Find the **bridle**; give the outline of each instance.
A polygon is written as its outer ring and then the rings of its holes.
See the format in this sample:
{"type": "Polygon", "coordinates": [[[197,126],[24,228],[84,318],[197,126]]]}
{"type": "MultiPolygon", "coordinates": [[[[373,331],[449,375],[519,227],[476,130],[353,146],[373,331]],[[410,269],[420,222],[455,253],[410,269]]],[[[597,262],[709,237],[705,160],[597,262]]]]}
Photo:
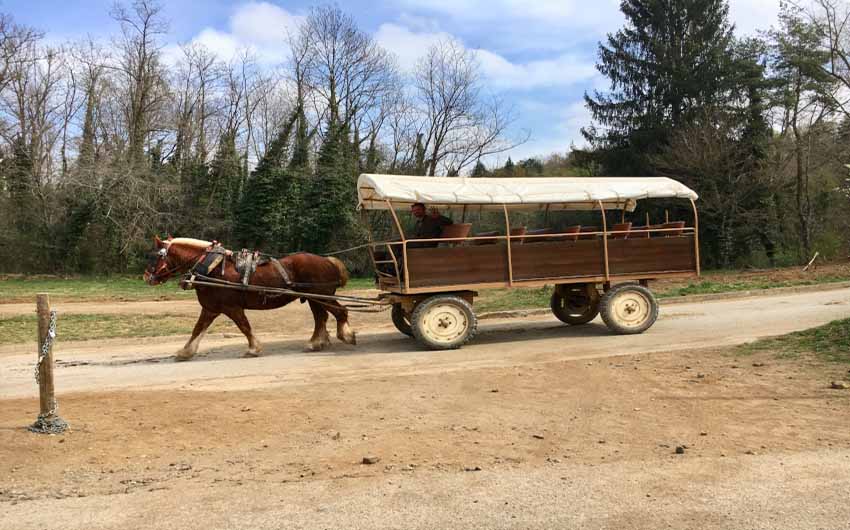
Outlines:
{"type": "Polygon", "coordinates": [[[166,267],[164,271],[160,271],[158,263],[153,273],[150,273],[147,280],[149,283],[161,281],[164,282],[168,280],[171,276],[180,271],[182,264],[179,264],[173,267],[168,267],[168,263],[167,259],[168,255],[168,247],[163,247],[157,252],[158,260],[165,260],[166,267]]]}

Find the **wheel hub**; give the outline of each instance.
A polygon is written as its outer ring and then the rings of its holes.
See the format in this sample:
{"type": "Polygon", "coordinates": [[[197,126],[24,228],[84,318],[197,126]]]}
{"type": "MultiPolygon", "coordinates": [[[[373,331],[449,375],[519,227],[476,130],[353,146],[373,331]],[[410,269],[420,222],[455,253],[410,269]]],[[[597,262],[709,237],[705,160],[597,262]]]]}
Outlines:
{"type": "Polygon", "coordinates": [[[448,343],[454,340],[465,332],[469,324],[462,311],[458,308],[452,305],[447,304],[434,307],[423,316],[423,332],[429,336],[432,340],[448,343]]]}
{"type": "Polygon", "coordinates": [[[637,327],[643,324],[650,315],[651,310],[649,300],[645,299],[641,294],[634,292],[628,292],[621,295],[614,300],[613,309],[613,314],[621,325],[628,327],[637,327]]]}

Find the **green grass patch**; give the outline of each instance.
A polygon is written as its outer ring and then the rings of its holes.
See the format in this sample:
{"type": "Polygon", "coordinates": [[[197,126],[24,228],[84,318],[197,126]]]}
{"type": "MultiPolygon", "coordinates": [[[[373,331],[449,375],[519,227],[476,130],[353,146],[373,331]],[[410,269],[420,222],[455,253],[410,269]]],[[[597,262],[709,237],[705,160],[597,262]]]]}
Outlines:
{"type": "Polygon", "coordinates": [[[548,307],[552,293],[552,286],[546,286],[541,288],[526,288],[504,289],[489,290],[481,291],[475,301],[476,311],[483,312],[523,309],[539,308],[548,307]]]}
{"type": "Polygon", "coordinates": [[[774,352],[778,357],[793,358],[806,353],[812,353],[825,360],[843,363],[850,363],[850,318],[833,321],[826,325],[781,336],[761,340],[738,347],[737,353],[747,355],[759,352],[774,352]]]}
{"type": "MultiPolygon", "coordinates": [[[[0,279],[0,303],[34,302],[36,293],[46,292],[50,294],[52,301],[75,301],[79,302],[102,301],[153,301],[190,300],[195,298],[194,291],[181,289],[175,279],[159,286],[150,286],[145,283],[140,276],[98,276],[61,278],[53,277],[17,277],[0,279]]],[[[360,290],[374,288],[374,280],[370,278],[351,278],[344,290],[360,290]]]]}
{"type": "MultiPolygon", "coordinates": [[[[59,315],[57,322],[57,341],[74,341],[113,338],[144,337],[181,334],[189,334],[196,321],[197,317],[172,314],[146,315],[74,314],[59,315]]],[[[0,344],[14,344],[37,341],[37,319],[36,315],[22,315],[8,318],[0,318],[0,344]]],[[[212,324],[217,331],[228,331],[239,332],[237,327],[226,318],[212,324]]]]}
{"type": "Polygon", "coordinates": [[[120,301],[157,300],[171,300],[190,299],[194,297],[194,293],[180,289],[176,282],[171,282],[155,287],[147,285],[140,276],[98,276],[61,278],[53,277],[31,277],[0,279],[0,303],[23,302],[33,302],[37,293],[45,292],[50,294],[52,301],[78,301],[82,302],[99,300],[120,301]]]}
{"type": "Polygon", "coordinates": [[[754,290],[762,290],[775,288],[811,285],[840,282],[850,280],[847,276],[835,275],[837,276],[824,276],[808,279],[797,279],[778,281],[766,279],[757,279],[729,282],[722,282],[707,280],[692,282],[685,286],[666,290],[662,290],[656,293],[659,297],[671,297],[732,292],[754,290]]]}

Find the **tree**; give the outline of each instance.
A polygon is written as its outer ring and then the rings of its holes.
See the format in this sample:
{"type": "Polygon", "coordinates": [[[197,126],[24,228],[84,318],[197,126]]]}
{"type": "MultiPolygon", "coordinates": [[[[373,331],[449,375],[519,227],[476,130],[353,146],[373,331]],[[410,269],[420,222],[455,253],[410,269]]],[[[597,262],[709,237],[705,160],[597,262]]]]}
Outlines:
{"type": "MultiPolygon", "coordinates": [[[[842,89],[830,92],[826,95],[835,109],[846,117],[850,117],[850,97],[847,92],[850,88],[850,29],[847,24],[850,19],[850,4],[845,0],[813,0],[808,4],[810,8],[806,11],[808,31],[818,38],[818,49],[825,52],[824,61],[816,66],[825,74],[833,79],[842,89]]],[[[797,18],[802,18],[804,12],[793,5],[783,5],[784,12],[796,11],[797,18]]]]}
{"type": "Polygon", "coordinates": [[[621,9],[626,18],[626,25],[616,33],[608,35],[606,43],[599,45],[597,69],[610,80],[611,92],[585,95],[585,102],[599,128],[590,127],[583,130],[584,137],[596,148],[606,170],[615,174],[650,174],[652,170],[648,158],[660,152],[669,141],[673,130],[687,125],[706,108],[720,103],[726,95],[730,73],[728,60],[732,35],[726,0],[622,0],[621,9]]]}
{"type": "Polygon", "coordinates": [[[837,78],[822,67],[829,62],[830,52],[821,49],[821,39],[816,26],[804,21],[799,9],[784,4],[780,12],[780,28],[771,32],[772,47],[771,67],[774,74],[775,91],[774,96],[775,104],[781,108],[780,139],[790,138],[792,144],[794,200],[800,245],[800,259],[805,260],[810,256],[815,227],[815,211],[811,191],[811,165],[812,135],[824,121],[830,117],[835,107],[837,78]]]}
{"type": "Polygon", "coordinates": [[[331,121],[318,154],[315,175],[310,184],[306,196],[305,203],[307,216],[306,229],[303,241],[308,250],[318,253],[328,251],[332,242],[348,240],[346,236],[351,235],[354,224],[352,205],[355,199],[355,189],[356,159],[354,146],[349,137],[349,132],[345,124],[335,121],[331,121]]]}
{"type": "Polygon", "coordinates": [[[485,98],[482,94],[482,80],[479,64],[474,54],[458,41],[449,39],[441,41],[431,46],[416,66],[415,83],[418,112],[423,122],[417,133],[415,151],[417,160],[422,149],[424,169],[420,174],[435,175],[438,170],[452,168],[459,172],[482,157],[506,151],[526,141],[528,136],[511,141],[505,138],[506,130],[514,120],[512,113],[498,98],[485,98]]]}
{"type": "Polygon", "coordinates": [[[475,165],[471,174],[472,177],[484,177],[489,175],[488,171],[485,165],[479,160],[478,160],[475,165]]]}
{"type": "Polygon", "coordinates": [[[143,165],[145,143],[153,128],[152,122],[165,100],[165,83],[160,61],[161,49],[156,37],[165,33],[168,27],[161,15],[161,7],[151,0],[134,0],[129,8],[121,4],[116,4],[112,11],[112,17],[121,25],[122,37],[118,44],[121,54],[118,60],[117,68],[125,79],[127,91],[124,110],[126,118],[127,132],[127,158],[131,165],[139,167],[143,165]]]}

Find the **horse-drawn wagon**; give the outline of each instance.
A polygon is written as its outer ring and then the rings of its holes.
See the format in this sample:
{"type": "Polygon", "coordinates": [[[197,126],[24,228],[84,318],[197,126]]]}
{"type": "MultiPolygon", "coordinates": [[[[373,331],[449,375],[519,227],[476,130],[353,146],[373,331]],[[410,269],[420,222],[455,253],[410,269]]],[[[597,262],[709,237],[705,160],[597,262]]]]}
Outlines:
{"type": "Polygon", "coordinates": [[[176,358],[191,359],[210,324],[222,313],[232,319],[249,340],[248,356],[256,356],[262,349],[245,315],[245,309],[276,309],[297,300],[309,303],[316,324],[307,348],[321,351],[330,341],[326,328],[329,313],[337,320],[337,338],[354,345],[356,337],[348,322],[348,311],[364,305],[392,307],[392,321],[399,330],[435,350],[461,347],[474,336],[478,322],[472,303],[481,289],[554,286],[550,305],[555,317],[572,326],[587,323],[599,315],[612,331],[623,334],[642,333],[656,321],[658,304],[647,283],[653,279],[699,276],[698,219],[694,191],[669,178],[494,178],[426,177],[363,174],[358,179],[358,206],[369,224],[367,211],[376,211],[393,234],[377,242],[371,229],[368,247],[380,294],[372,299],[335,293],[349,278],[345,265],[339,259],[298,252],[279,259],[248,250],[233,254],[215,242],[186,238],[155,239],[155,249],[144,276],[151,285],[163,283],[173,276],[183,274],[182,286],[195,289],[203,310],[189,340],[176,358]],[[651,199],[684,199],[690,203],[691,219],[652,224],[647,213],[642,226],[627,220],[640,201],[651,199]],[[425,204],[453,215],[457,222],[440,216],[438,237],[410,237],[397,211],[416,206],[421,217],[425,204]],[[536,223],[544,225],[535,229],[526,225],[536,223]],[[468,221],[477,217],[478,227],[468,221]]]}
{"type": "Polygon", "coordinates": [[[358,207],[363,210],[383,210],[391,217],[395,235],[388,241],[370,241],[370,251],[383,301],[392,304],[392,319],[398,329],[432,349],[455,349],[472,339],[478,323],[472,303],[480,289],[555,286],[550,307],[557,318],[570,325],[586,324],[599,314],[613,332],[628,334],[644,332],[657,320],[658,304],[647,283],[653,279],[699,276],[697,193],[670,178],[492,178],[428,177],[364,174],[358,180],[358,207]],[[461,218],[445,228],[438,238],[413,239],[405,230],[397,212],[421,203],[461,218]],[[640,200],[681,199],[690,202],[691,219],[650,224],[648,213],[640,226],[626,219],[640,200]],[[487,212],[495,213],[504,220],[499,230],[477,231],[468,220],[487,212]],[[553,216],[594,219],[593,224],[563,224],[530,229],[521,223],[532,220],[553,225],[553,216]]]}

